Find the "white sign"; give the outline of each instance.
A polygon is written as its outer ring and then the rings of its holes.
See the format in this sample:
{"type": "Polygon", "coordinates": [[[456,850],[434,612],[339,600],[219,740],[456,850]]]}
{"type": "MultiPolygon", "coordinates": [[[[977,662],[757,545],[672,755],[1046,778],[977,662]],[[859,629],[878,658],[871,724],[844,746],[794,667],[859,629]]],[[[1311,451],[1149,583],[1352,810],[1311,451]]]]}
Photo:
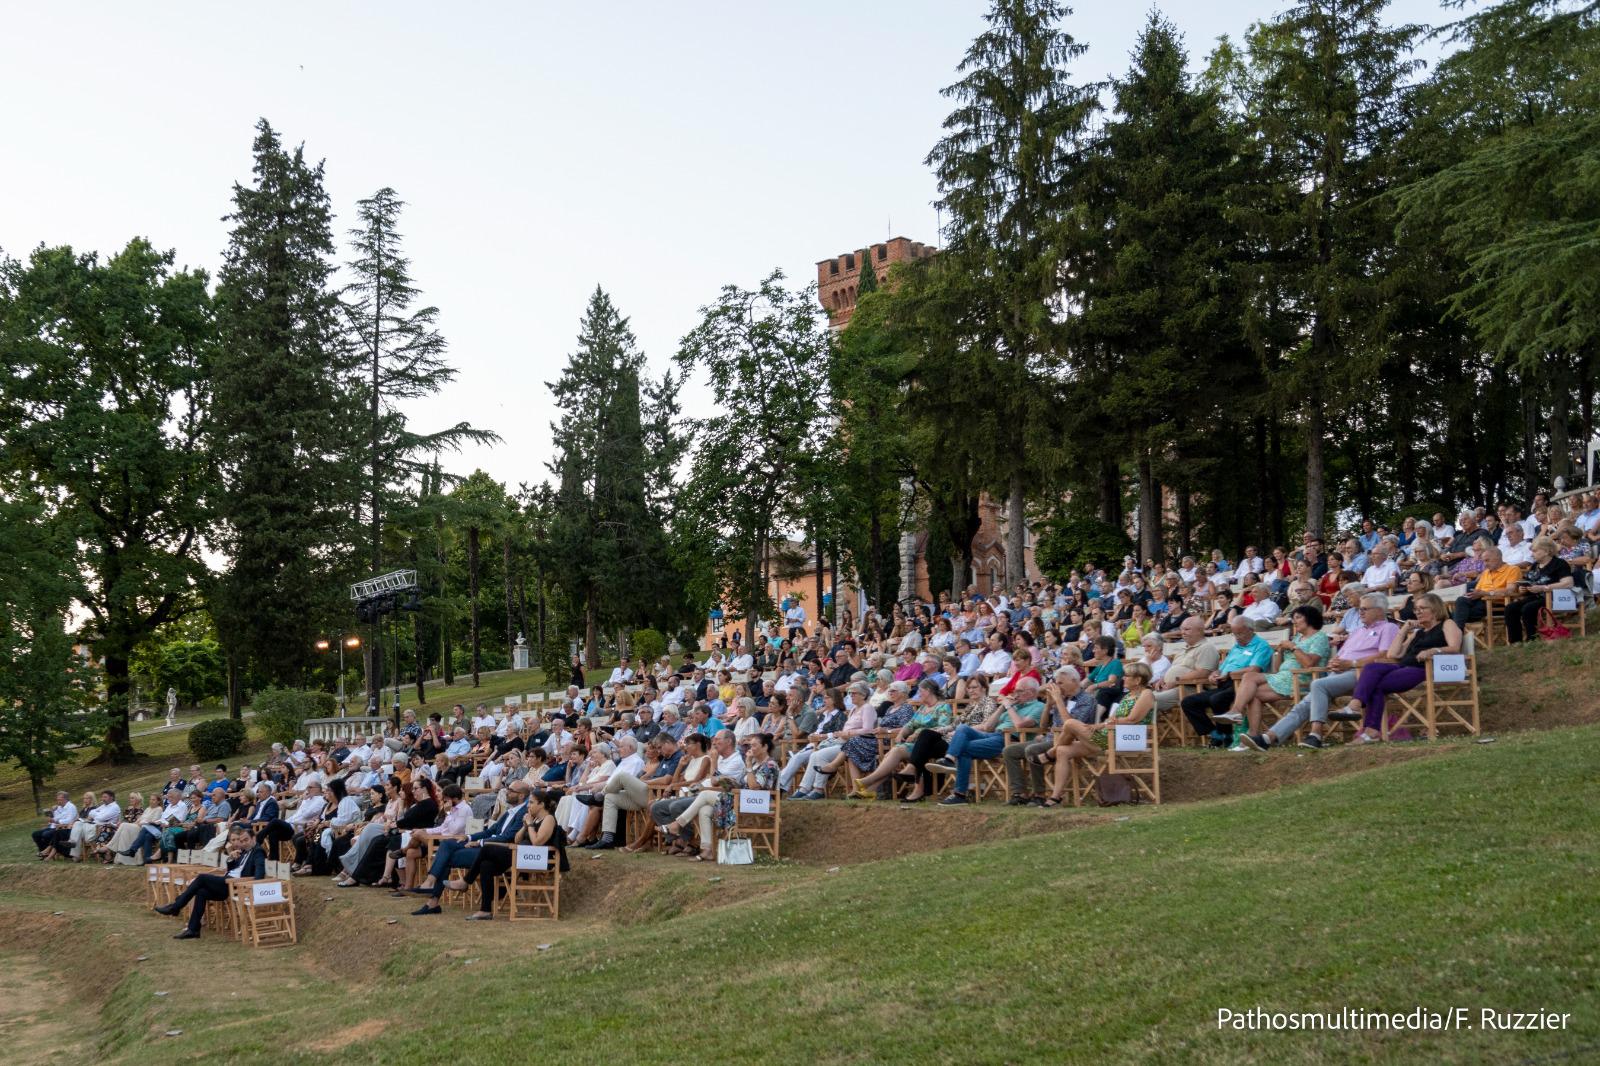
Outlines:
{"type": "Polygon", "coordinates": [[[283,884],[279,881],[262,881],[251,884],[252,903],[258,905],[284,903],[283,884]]]}
{"type": "Polygon", "coordinates": [[[772,795],[769,791],[748,789],[740,789],[738,796],[738,813],[761,815],[771,814],[772,795]]]}
{"type": "Polygon", "coordinates": [[[158,882],[158,868],[154,867],[151,867],[148,872],[148,880],[151,882],[158,882]]]}
{"type": "Polygon", "coordinates": [[[1148,726],[1143,724],[1113,726],[1115,734],[1114,740],[1115,750],[1119,752],[1145,752],[1148,748],[1148,726]]]}
{"type": "Polygon", "coordinates": [[[1465,655],[1457,654],[1442,654],[1432,657],[1434,683],[1463,683],[1467,681],[1467,671],[1465,655]]]}
{"type": "Polygon", "coordinates": [[[1571,588],[1561,588],[1552,590],[1552,612],[1572,612],[1578,610],[1577,591],[1571,588]]]}
{"type": "Polygon", "coordinates": [[[523,703],[530,706],[536,702],[536,697],[532,694],[525,694],[522,698],[523,703]]]}
{"type": "Polygon", "coordinates": [[[504,707],[509,708],[514,707],[519,705],[520,697],[513,695],[504,696],[504,707]]]}
{"type": "Polygon", "coordinates": [[[412,830],[401,831],[400,848],[402,851],[408,848],[412,834],[412,830]]]}
{"type": "Polygon", "coordinates": [[[518,845],[514,859],[515,869],[525,871],[547,871],[550,867],[550,849],[544,846],[518,845]]]}
{"type": "Polygon", "coordinates": [[[395,768],[393,764],[385,764],[380,767],[380,772],[384,777],[393,776],[395,768]]]}

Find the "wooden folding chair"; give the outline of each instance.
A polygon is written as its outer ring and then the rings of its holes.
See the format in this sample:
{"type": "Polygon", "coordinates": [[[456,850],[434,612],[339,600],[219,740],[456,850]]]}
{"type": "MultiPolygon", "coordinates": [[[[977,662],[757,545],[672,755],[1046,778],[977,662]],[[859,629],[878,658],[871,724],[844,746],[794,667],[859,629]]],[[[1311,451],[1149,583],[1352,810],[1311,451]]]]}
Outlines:
{"type": "MultiPolygon", "coordinates": [[[[1557,618],[1576,614],[1576,628],[1579,636],[1586,636],[1586,611],[1581,589],[1576,588],[1569,590],[1548,590],[1545,594],[1546,608],[1557,618]],[[1557,607],[1558,598],[1562,605],[1557,607]]],[[[1581,570],[1574,573],[1586,573],[1581,570]]]]}
{"type": "Polygon", "coordinates": [[[735,826],[725,834],[714,827],[712,845],[714,849],[718,837],[750,839],[752,850],[764,850],[775,859],[780,858],[781,816],[781,791],[775,790],[735,789],[733,797],[734,803],[735,826]],[[767,808],[764,814],[759,809],[762,805],[767,808]]]}
{"type": "Polygon", "coordinates": [[[1152,726],[1139,726],[1140,733],[1136,736],[1128,726],[1123,726],[1126,735],[1120,743],[1115,727],[1107,732],[1107,748],[1103,756],[1075,760],[1069,780],[1069,792],[1075,806],[1083,806],[1102,774],[1123,774],[1130,778],[1133,794],[1137,802],[1160,803],[1160,788],[1159,731],[1152,726]]]}
{"type": "Polygon", "coordinates": [[[246,945],[252,947],[277,946],[297,943],[297,927],[294,909],[293,882],[277,879],[237,879],[230,884],[230,898],[234,904],[241,938],[246,945]]]}
{"type": "Polygon", "coordinates": [[[558,856],[555,849],[545,846],[515,845],[512,867],[499,878],[504,890],[496,893],[496,914],[503,912],[507,920],[559,919],[560,874],[558,856]]]}
{"type": "Polygon", "coordinates": [[[1386,741],[1401,728],[1417,730],[1436,740],[1441,729],[1460,729],[1470,736],[1480,733],[1479,697],[1473,637],[1467,633],[1463,643],[1461,677],[1445,677],[1446,666],[1438,665],[1442,659],[1449,664],[1452,657],[1436,656],[1426,660],[1424,682],[1420,687],[1388,697],[1398,711],[1386,713],[1381,732],[1386,741]]]}

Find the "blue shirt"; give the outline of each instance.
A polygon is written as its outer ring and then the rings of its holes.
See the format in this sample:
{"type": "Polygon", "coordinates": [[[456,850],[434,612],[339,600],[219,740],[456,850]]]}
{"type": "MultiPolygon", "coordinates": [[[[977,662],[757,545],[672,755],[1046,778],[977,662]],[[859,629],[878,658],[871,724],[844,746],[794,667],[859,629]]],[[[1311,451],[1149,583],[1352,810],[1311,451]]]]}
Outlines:
{"type": "Polygon", "coordinates": [[[447,747],[445,754],[453,758],[467,755],[471,749],[471,742],[465,738],[454,741],[447,747]]]}
{"type": "Polygon", "coordinates": [[[1240,646],[1236,641],[1228,651],[1219,668],[1220,673],[1228,674],[1254,666],[1264,671],[1270,667],[1272,656],[1272,647],[1257,634],[1247,644],[1240,646]]]}
{"type": "Polygon", "coordinates": [[[974,650],[969,652],[961,658],[959,676],[963,678],[970,676],[977,671],[983,658],[978,651],[974,650]]]}
{"type": "Polygon", "coordinates": [[[1380,542],[1380,534],[1375,531],[1360,534],[1358,538],[1358,542],[1365,551],[1370,552],[1380,542]]]}

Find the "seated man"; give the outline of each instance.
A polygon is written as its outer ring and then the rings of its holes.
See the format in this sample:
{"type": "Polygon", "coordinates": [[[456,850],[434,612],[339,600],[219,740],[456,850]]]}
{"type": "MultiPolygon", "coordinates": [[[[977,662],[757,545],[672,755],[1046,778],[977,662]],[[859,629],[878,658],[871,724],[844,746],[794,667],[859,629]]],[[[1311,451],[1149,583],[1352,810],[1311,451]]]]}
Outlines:
{"type": "Polygon", "coordinates": [[[135,842],[120,854],[131,858],[136,851],[140,853],[143,861],[149,864],[154,849],[160,845],[162,833],[165,829],[183,825],[188,816],[189,808],[180,790],[175,787],[167,789],[164,799],[164,805],[159,817],[152,822],[142,826],[135,842]]]}
{"type": "Polygon", "coordinates": [[[1387,545],[1382,542],[1370,549],[1368,563],[1360,578],[1362,584],[1371,592],[1393,593],[1399,581],[1399,572],[1397,564],[1389,558],[1387,545]]]}
{"type": "MultiPolygon", "coordinates": [[[[1039,759],[1055,748],[1056,740],[1048,731],[1039,735],[1008,743],[1002,750],[1002,758],[1006,768],[1010,798],[1007,805],[1016,806],[1027,805],[1042,806],[1049,794],[1044,777],[1044,765],[1039,759]]],[[[1041,691],[1049,705],[1052,721],[1043,723],[1048,726],[1068,718],[1090,722],[1094,719],[1096,705],[1093,695],[1082,690],[1082,683],[1074,669],[1062,668],[1055,673],[1052,681],[1041,691]]]]}
{"type": "Polygon", "coordinates": [[[1534,563],[1531,545],[1527,538],[1522,524],[1515,521],[1505,527],[1499,546],[1504,563],[1518,567],[1528,567],[1534,563]]]}
{"type": "Polygon", "coordinates": [[[425,915],[442,913],[438,902],[446,888],[446,875],[452,867],[471,869],[480,858],[485,844],[509,844],[522,824],[531,794],[531,785],[525,777],[508,787],[508,801],[511,805],[502,817],[478,832],[470,835],[466,841],[451,839],[441,840],[435,849],[428,874],[420,884],[407,891],[428,896],[430,900],[412,914],[425,915]]]}
{"type": "Polygon", "coordinates": [[[1398,631],[1398,626],[1387,618],[1387,596],[1380,593],[1368,593],[1362,598],[1360,608],[1361,624],[1350,633],[1328,664],[1329,674],[1313,679],[1306,695],[1264,733],[1243,735],[1242,740],[1245,745],[1263,751],[1286,742],[1309,718],[1311,725],[1309,734],[1300,742],[1300,746],[1315,749],[1324,747],[1323,736],[1332,699],[1353,694],[1357,677],[1357,665],[1387,652],[1398,631]]]}
{"type": "Polygon", "coordinates": [[[1521,567],[1507,563],[1499,547],[1485,547],[1482,551],[1484,570],[1470,582],[1467,589],[1455,602],[1452,613],[1454,621],[1460,626],[1485,619],[1488,609],[1488,599],[1496,596],[1506,603],[1524,574],[1521,567]]]}
{"type": "Polygon", "coordinates": [[[949,740],[946,755],[940,762],[956,772],[952,793],[940,801],[940,805],[963,805],[971,802],[968,792],[973,760],[978,759],[991,759],[1001,756],[1006,744],[1005,733],[1009,731],[1031,731],[1040,724],[1045,707],[1039,696],[1041,686],[1035,677],[1024,675],[1018,680],[1012,695],[1000,698],[998,708],[978,727],[963,724],[956,727],[949,740]]]}
{"type": "Polygon", "coordinates": [[[52,811],[50,820],[41,828],[32,832],[32,838],[36,846],[39,858],[43,859],[54,851],[65,852],[71,831],[79,816],[77,807],[71,800],[70,793],[60,790],[56,795],[56,805],[52,811]]]}
{"type": "Polygon", "coordinates": [[[1179,703],[1179,686],[1183,684],[1199,684],[1207,680],[1218,665],[1220,657],[1218,650],[1206,639],[1204,621],[1191,615],[1178,628],[1184,647],[1173,657],[1163,676],[1152,684],[1157,712],[1169,711],[1179,703]]]}
{"type": "Polygon", "coordinates": [[[1281,608],[1272,595],[1271,587],[1264,583],[1258,583],[1248,589],[1254,601],[1243,610],[1242,617],[1248,621],[1255,630],[1268,630],[1277,626],[1281,608]]]}
{"type": "Polygon", "coordinates": [[[599,838],[583,847],[602,851],[615,847],[619,812],[644,810],[648,805],[652,788],[660,788],[671,782],[682,760],[682,752],[673,738],[661,733],[651,743],[655,748],[654,769],[648,777],[641,777],[643,765],[641,757],[625,748],[620,748],[626,756],[602,787],[602,817],[599,838]],[[635,759],[641,759],[639,766],[632,765],[635,759]]]}
{"type": "Polygon", "coordinates": [[[177,844],[178,849],[193,849],[202,848],[211,841],[220,828],[228,823],[232,815],[232,809],[223,786],[214,785],[201,803],[199,817],[192,826],[178,835],[177,844]]]}
{"type": "Polygon", "coordinates": [[[198,939],[207,903],[225,901],[228,896],[228,881],[236,879],[259,879],[265,877],[265,857],[261,847],[252,840],[249,828],[240,823],[231,828],[226,844],[227,874],[200,874],[191,878],[184,890],[172,903],[155,907],[158,914],[175,915],[192,902],[193,906],[185,929],[174,936],[175,939],[198,939]]]}
{"type": "Polygon", "coordinates": [[[634,672],[630,664],[630,658],[625,655],[620,658],[619,666],[615,667],[609,676],[607,683],[609,687],[614,688],[631,684],[634,677],[634,672]]]}
{"type": "Polygon", "coordinates": [[[1255,632],[1250,622],[1241,616],[1231,620],[1230,629],[1235,641],[1217,669],[1206,678],[1217,686],[1213,689],[1195,693],[1181,700],[1181,709],[1197,735],[1207,737],[1213,747],[1229,747],[1232,741],[1232,720],[1218,720],[1217,716],[1229,713],[1234,701],[1234,683],[1250,670],[1267,671],[1271,663],[1272,647],[1255,632]]]}

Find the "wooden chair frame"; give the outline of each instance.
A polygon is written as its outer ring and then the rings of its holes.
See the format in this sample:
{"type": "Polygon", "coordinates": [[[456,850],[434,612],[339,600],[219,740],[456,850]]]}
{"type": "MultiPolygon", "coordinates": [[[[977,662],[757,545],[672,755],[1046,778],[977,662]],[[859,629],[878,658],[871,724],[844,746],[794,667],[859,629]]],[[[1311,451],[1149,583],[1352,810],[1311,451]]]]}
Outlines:
{"type": "Polygon", "coordinates": [[[233,910],[239,937],[247,946],[256,947],[291,945],[298,942],[297,923],[294,909],[293,884],[290,880],[270,879],[235,879],[229,883],[230,894],[229,903],[233,910]],[[275,882],[282,885],[283,903],[256,904],[253,899],[253,885],[275,882]]]}
{"type": "Polygon", "coordinates": [[[511,921],[543,919],[559,921],[559,905],[561,874],[559,868],[559,855],[554,848],[549,848],[549,869],[542,871],[517,869],[515,865],[496,878],[493,914],[511,921]]]}
{"type": "Polygon", "coordinates": [[[734,803],[735,825],[731,830],[723,831],[713,825],[712,846],[714,850],[718,840],[741,838],[751,840],[752,851],[765,851],[775,859],[780,858],[781,836],[781,791],[777,789],[752,791],[766,791],[771,798],[771,815],[763,815],[742,813],[738,811],[739,790],[735,788],[733,798],[734,803]]]}
{"type": "MultiPolygon", "coordinates": [[[[1575,584],[1573,589],[1576,606],[1570,611],[1557,611],[1554,605],[1554,590],[1546,591],[1545,596],[1545,606],[1553,616],[1558,618],[1575,614],[1577,619],[1577,635],[1582,637],[1587,635],[1586,622],[1587,613],[1583,595],[1583,588],[1575,584]]],[[[1587,571],[1575,571],[1575,573],[1583,573],[1587,578],[1587,571]]]]}
{"type": "Polygon", "coordinates": [[[1441,729],[1460,729],[1469,735],[1478,736],[1480,729],[1478,675],[1475,656],[1468,651],[1464,642],[1463,653],[1467,675],[1465,682],[1435,683],[1433,658],[1426,661],[1424,684],[1407,692],[1392,694],[1387,698],[1398,707],[1398,713],[1386,712],[1380,733],[1385,741],[1390,740],[1393,733],[1402,728],[1422,730],[1430,740],[1437,739],[1441,729]]]}

